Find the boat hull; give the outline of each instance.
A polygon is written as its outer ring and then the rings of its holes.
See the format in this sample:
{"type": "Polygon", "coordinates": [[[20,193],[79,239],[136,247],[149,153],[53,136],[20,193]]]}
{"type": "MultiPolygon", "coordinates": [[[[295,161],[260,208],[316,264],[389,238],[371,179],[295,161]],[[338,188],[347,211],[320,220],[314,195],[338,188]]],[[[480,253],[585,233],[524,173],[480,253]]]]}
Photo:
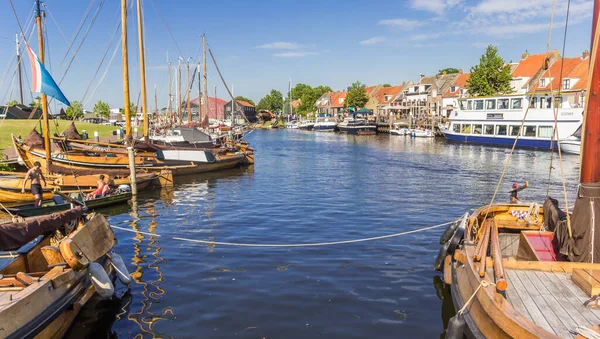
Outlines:
{"type": "Polygon", "coordinates": [[[358,135],[371,135],[376,134],[376,126],[366,125],[368,126],[348,126],[338,125],[339,131],[343,133],[353,134],[358,135]]]}
{"type": "MultiPolygon", "coordinates": [[[[13,214],[19,215],[25,217],[29,217],[49,214],[67,210],[71,208],[71,203],[65,203],[63,204],[51,204],[39,207],[34,207],[33,204],[29,204],[7,207],[7,210],[13,214]]],[[[102,197],[85,201],[87,208],[91,210],[126,202],[133,196],[129,191],[128,193],[122,193],[104,197],[102,197]]]]}
{"type": "Polygon", "coordinates": [[[560,142],[560,146],[561,150],[563,153],[579,155],[581,150],[581,142],[579,141],[565,140],[560,142]]]}
{"type": "MultiPolygon", "coordinates": [[[[513,146],[516,137],[503,136],[505,137],[496,136],[474,135],[457,134],[448,130],[441,130],[442,133],[447,140],[451,142],[479,144],[498,146],[513,146]]],[[[532,148],[545,149],[556,148],[558,143],[553,142],[549,139],[533,139],[524,137],[520,137],[517,142],[517,147],[532,148]]]]}

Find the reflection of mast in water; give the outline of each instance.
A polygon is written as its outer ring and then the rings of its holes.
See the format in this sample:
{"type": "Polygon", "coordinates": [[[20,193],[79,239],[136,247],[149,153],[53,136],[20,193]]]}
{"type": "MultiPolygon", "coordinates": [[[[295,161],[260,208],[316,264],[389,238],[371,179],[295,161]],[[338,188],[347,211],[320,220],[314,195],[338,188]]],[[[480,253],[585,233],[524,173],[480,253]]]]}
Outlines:
{"type": "MultiPolygon", "coordinates": [[[[170,306],[161,310],[159,314],[154,314],[150,309],[154,303],[159,303],[160,299],[167,291],[159,285],[165,280],[160,269],[160,264],[166,264],[166,260],[159,256],[161,249],[157,244],[157,236],[150,236],[146,245],[144,241],[146,236],[138,232],[134,237],[134,256],[132,259],[134,265],[136,265],[136,270],[130,275],[135,283],[142,286],[142,294],[141,309],[137,312],[130,312],[128,319],[138,324],[143,333],[148,333],[154,336],[159,336],[166,339],[170,336],[156,332],[153,328],[156,323],[161,320],[168,320],[174,317],[173,310],[170,306]],[[143,248],[150,252],[153,260],[146,266],[152,270],[144,272],[144,265],[149,257],[148,254],[142,253],[143,248]],[[144,273],[151,275],[154,271],[158,276],[156,279],[149,282],[144,281],[144,273]]],[[[146,212],[153,217],[149,224],[148,232],[155,233],[157,225],[155,218],[157,212],[153,209],[153,205],[151,202],[146,212]]],[[[137,231],[139,230],[137,212],[137,207],[134,200],[131,214],[134,218],[131,224],[132,228],[137,231]]],[[[131,310],[135,309],[137,305],[132,305],[131,310]]],[[[147,276],[145,280],[149,280],[147,276]]]]}

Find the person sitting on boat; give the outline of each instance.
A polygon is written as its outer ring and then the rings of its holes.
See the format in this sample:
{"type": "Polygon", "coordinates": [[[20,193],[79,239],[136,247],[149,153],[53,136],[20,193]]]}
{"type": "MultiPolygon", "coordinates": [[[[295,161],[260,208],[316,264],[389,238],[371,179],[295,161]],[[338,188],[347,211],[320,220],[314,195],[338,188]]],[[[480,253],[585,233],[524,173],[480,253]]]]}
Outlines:
{"type": "Polygon", "coordinates": [[[520,203],[520,201],[518,198],[517,193],[522,190],[528,187],[528,181],[526,181],[526,183],[524,185],[520,186],[515,182],[513,183],[512,190],[509,192],[511,193],[510,198],[510,202],[513,203],[520,203]]]}
{"type": "Polygon", "coordinates": [[[26,174],[25,179],[23,182],[22,193],[25,193],[25,188],[27,181],[31,180],[31,185],[30,189],[35,198],[35,206],[37,207],[41,206],[43,197],[43,192],[40,179],[44,181],[44,186],[47,186],[45,178],[41,171],[41,165],[39,161],[33,163],[34,167],[30,169],[26,174]]]}
{"type": "Polygon", "coordinates": [[[86,195],[86,200],[94,199],[98,196],[104,195],[103,194],[105,187],[109,187],[108,186],[104,181],[105,175],[101,174],[98,181],[97,182],[97,189],[86,195]]]}

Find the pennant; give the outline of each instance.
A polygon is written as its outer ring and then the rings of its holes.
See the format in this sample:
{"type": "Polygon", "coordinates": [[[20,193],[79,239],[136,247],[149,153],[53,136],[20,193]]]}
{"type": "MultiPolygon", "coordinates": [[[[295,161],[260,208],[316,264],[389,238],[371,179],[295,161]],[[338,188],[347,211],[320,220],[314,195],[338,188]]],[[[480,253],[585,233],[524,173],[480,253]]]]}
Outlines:
{"type": "Polygon", "coordinates": [[[38,93],[42,93],[55,99],[63,103],[68,106],[72,106],[66,98],[56,83],[40,61],[36,54],[35,54],[27,43],[26,46],[32,71],[32,91],[38,93]]]}

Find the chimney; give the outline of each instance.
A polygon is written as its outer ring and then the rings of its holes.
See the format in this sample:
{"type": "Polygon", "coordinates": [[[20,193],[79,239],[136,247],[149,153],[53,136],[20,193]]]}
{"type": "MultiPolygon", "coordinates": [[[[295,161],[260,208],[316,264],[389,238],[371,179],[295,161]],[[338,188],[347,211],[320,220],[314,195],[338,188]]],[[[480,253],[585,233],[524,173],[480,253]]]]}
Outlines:
{"type": "Polygon", "coordinates": [[[522,55],[522,59],[526,59],[530,54],[527,50],[526,48],[526,50],[522,55]]]}
{"type": "Polygon", "coordinates": [[[461,74],[463,74],[463,70],[464,69],[460,68],[458,73],[461,74]]]}
{"type": "Polygon", "coordinates": [[[590,52],[588,50],[584,50],[582,54],[582,59],[586,59],[587,58],[590,56],[590,52]]]}
{"type": "Polygon", "coordinates": [[[419,81],[421,81],[425,76],[425,75],[420,73],[419,75],[420,75],[419,81]]]}

